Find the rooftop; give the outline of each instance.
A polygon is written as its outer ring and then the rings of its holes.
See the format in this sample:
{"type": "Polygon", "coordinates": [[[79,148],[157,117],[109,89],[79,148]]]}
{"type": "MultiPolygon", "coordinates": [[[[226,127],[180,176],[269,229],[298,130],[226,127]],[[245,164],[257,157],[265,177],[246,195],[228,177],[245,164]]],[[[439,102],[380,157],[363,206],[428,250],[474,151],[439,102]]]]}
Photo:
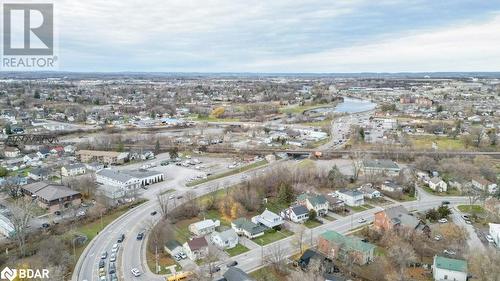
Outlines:
{"type": "Polygon", "coordinates": [[[320,236],[325,239],[331,242],[333,242],[337,244],[342,244],[343,246],[348,248],[348,250],[354,250],[363,252],[367,252],[370,251],[376,247],[375,245],[361,241],[361,239],[355,237],[345,236],[337,232],[329,230],[321,234],[320,236]]]}
{"type": "Polygon", "coordinates": [[[454,271],[467,273],[467,261],[463,260],[448,258],[440,256],[435,256],[434,259],[434,264],[436,268],[444,269],[454,271]]]}

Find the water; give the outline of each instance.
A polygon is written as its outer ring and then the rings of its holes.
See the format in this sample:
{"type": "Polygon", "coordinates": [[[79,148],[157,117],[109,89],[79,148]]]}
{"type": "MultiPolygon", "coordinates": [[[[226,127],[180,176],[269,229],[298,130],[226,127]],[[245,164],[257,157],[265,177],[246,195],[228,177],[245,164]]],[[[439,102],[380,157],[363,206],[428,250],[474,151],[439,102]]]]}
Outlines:
{"type": "Polygon", "coordinates": [[[372,110],[376,107],[376,104],[371,102],[367,100],[363,100],[354,98],[344,97],[344,102],[340,103],[335,107],[323,107],[309,110],[308,112],[313,113],[317,113],[326,114],[334,112],[337,113],[355,113],[367,111],[372,110]]]}
{"type": "Polygon", "coordinates": [[[355,113],[372,110],[376,107],[376,104],[371,102],[371,101],[352,98],[345,97],[343,102],[339,104],[335,107],[334,112],[341,113],[355,113]]]}

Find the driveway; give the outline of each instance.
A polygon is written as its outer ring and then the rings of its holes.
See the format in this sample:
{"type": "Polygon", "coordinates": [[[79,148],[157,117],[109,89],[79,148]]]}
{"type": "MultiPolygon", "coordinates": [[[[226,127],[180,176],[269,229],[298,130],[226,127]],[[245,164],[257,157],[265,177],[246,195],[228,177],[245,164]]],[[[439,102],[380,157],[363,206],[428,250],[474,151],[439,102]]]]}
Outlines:
{"type": "Polygon", "coordinates": [[[469,248],[469,249],[484,250],[484,245],[478,237],[474,228],[472,224],[467,224],[463,218],[462,217],[463,213],[462,213],[454,207],[453,209],[452,207],[452,218],[456,225],[462,226],[467,230],[469,237],[467,241],[469,248]]]}

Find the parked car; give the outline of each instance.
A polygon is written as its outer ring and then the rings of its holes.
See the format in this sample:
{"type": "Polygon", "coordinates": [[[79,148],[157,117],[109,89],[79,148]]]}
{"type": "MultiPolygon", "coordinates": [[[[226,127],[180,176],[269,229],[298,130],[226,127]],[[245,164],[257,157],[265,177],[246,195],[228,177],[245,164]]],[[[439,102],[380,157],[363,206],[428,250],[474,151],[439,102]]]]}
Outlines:
{"type": "Polygon", "coordinates": [[[110,262],[115,262],[116,260],[116,254],[114,253],[113,252],[110,256],[110,262]]]}
{"type": "Polygon", "coordinates": [[[227,267],[230,267],[238,265],[238,262],[237,261],[233,261],[229,263],[228,262],[227,267]]]}
{"type": "Polygon", "coordinates": [[[111,262],[108,267],[108,270],[109,274],[112,274],[116,273],[116,267],[115,262],[111,262]]]}
{"type": "Polygon", "coordinates": [[[490,243],[494,243],[494,240],[492,236],[488,234],[486,235],[485,236],[486,240],[490,243]]]}
{"type": "Polygon", "coordinates": [[[442,252],[449,255],[456,255],[456,252],[452,250],[451,250],[446,249],[442,252]]]}
{"type": "Polygon", "coordinates": [[[221,270],[219,266],[216,266],[210,269],[210,273],[215,273],[220,271],[221,270]]]}
{"type": "Polygon", "coordinates": [[[367,220],[363,218],[359,218],[358,221],[358,223],[365,223],[366,221],[367,220]]]}
{"type": "Polygon", "coordinates": [[[182,260],[183,259],[187,259],[187,255],[183,252],[180,252],[179,254],[182,260]]]}
{"type": "Polygon", "coordinates": [[[469,216],[467,215],[462,215],[462,218],[465,220],[470,220],[469,216]]]}
{"type": "Polygon", "coordinates": [[[442,235],[438,234],[434,236],[434,240],[439,241],[442,239],[442,235]]]}
{"type": "Polygon", "coordinates": [[[112,251],[110,252],[115,253],[118,251],[119,247],[119,245],[115,243],[114,245],[113,243],[112,250],[112,251]]]}
{"type": "Polygon", "coordinates": [[[441,218],[443,219],[439,219],[438,222],[441,223],[446,223],[449,221],[445,218],[441,218]]]}
{"type": "Polygon", "coordinates": [[[105,250],[103,253],[102,251],[101,258],[102,259],[106,259],[108,255],[108,254],[105,250]]]}
{"type": "Polygon", "coordinates": [[[100,260],[99,263],[99,268],[104,268],[105,266],[105,261],[104,260],[100,260]]]}

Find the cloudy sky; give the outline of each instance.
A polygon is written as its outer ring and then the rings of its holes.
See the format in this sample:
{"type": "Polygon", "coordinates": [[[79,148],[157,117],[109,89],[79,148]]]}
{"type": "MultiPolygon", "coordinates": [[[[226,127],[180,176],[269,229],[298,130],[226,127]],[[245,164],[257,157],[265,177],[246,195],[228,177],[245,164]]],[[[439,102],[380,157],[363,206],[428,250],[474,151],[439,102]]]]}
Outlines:
{"type": "Polygon", "coordinates": [[[77,71],[137,71],[198,72],[399,72],[438,71],[500,71],[500,0],[262,0],[56,0],[55,4],[59,37],[60,70],[77,71]]]}

